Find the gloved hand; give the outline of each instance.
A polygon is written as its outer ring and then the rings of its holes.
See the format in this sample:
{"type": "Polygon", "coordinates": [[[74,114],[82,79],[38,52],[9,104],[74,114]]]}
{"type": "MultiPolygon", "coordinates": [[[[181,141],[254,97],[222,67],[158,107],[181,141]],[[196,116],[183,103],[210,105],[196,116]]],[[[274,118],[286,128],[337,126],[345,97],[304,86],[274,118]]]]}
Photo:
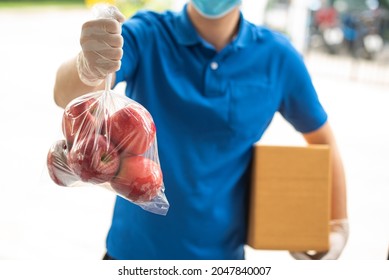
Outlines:
{"type": "Polygon", "coordinates": [[[347,242],[348,237],[349,233],[348,220],[346,219],[339,220],[332,220],[330,223],[330,249],[326,252],[289,252],[293,257],[298,260],[334,260],[338,259],[342,252],[347,242]]]}
{"type": "Polygon", "coordinates": [[[81,33],[80,42],[82,50],[77,57],[77,69],[80,80],[85,84],[91,86],[96,86],[100,84],[108,74],[112,73],[120,69],[122,54],[123,56],[123,39],[121,35],[121,23],[125,21],[125,18],[115,6],[109,6],[108,15],[102,16],[94,20],[89,21],[83,24],[81,33]]]}

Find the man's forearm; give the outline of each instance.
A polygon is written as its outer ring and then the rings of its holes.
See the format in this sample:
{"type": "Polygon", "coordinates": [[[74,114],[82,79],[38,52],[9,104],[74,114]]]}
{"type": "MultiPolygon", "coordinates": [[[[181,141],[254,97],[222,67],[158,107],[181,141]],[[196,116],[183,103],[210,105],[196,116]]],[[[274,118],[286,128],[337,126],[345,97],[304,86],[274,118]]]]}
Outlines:
{"type": "Polygon", "coordinates": [[[347,217],[347,204],[346,183],[345,174],[342,161],[337,145],[336,141],[329,123],[326,123],[320,128],[316,131],[310,133],[304,134],[305,140],[310,144],[325,144],[329,145],[331,150],[332,172],[332,182],[331,199],[332,203],[331,208],[331,220],[346,219],[347,217]]]}
{"type": "Polygon", "coordinates": [[[88,86],[83,83],[80,79],[77,71],[76,64],[76,58],[74,58],[62,64],[57,71],[54,89],[54,100],[57,105],[63,108],[72,100],[75,98],[85,94],[91,92],[104,88],[104,83],[98,86],[94,87],[88,86]]]}
{"type": "Polygon", "coordinates": [[[331,146],[332,158],[332,190],[331,199],[332,203],[331,212],[331,219],[334,220],[343,219],[347,218],[346,184],[344,168],[338,151],[336,145],[331,146]]]}

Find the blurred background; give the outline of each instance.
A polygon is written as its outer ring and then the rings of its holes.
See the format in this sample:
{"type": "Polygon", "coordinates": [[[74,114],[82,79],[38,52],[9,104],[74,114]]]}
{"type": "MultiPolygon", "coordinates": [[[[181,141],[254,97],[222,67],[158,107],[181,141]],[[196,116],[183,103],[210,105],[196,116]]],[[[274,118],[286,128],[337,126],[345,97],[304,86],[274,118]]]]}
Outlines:
{"type": "MultiPolygon", "coordinates": [[[[75,188],[61,188],[50,181],[46,168],[46,155],[51,144],[62,137],[61,130],[62,110],[55,105],[53,99],[53,88],[56,70],[62,62],[72,57],[80,50],[79,39],[82,22],[92,18],[90,8],[96,1],[89,0],[23,1],[0,1],[0,79],[1,83],[0,122],[1,126],[0,165],[0,259],[51,259],[56,260],[69,259],[86,260],[102,258],[105,250],[105,238],[110,225],[115,195],[109,191],[95,187],[75,188]]],[[[329,114],[330,120],[338,140],[346,171],[348,185],[349,215],[351,234],[341,260],[383,260],[387,257],[389,246],[389,109],[389,0],[243,0],[242,10],[246,18],[257,24],[262,24],[286,34],[301,53],[305,60],[321,100],[329,114]]],[[[277,114],[261,142],[266,144],[289,145],[303,145],[304,141],[298,133],[277,114]]],[[[168,9],[181,10],[186,0],[111,0],[126,16],[130,16],[139,9],[163,10],[168,9]]],[[[291,259],[287,252],[247,249],[247,259],[270,260],[291,259]]],[[[123,94],[123,85],[118,85],[115,91],[123,94]]]]}

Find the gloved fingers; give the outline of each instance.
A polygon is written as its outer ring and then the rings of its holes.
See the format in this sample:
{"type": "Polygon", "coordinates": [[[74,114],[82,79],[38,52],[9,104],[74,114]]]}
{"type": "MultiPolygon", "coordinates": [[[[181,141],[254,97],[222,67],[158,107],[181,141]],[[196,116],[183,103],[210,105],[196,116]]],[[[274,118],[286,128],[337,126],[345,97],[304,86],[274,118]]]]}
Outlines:
{"type": "Polygon", "coordinates": [[[329,252],[321,259],[326,260],[333,260],[338,259],[341,254],[346,243],[347,238],[343,232],[332,232],[330,235],[330,242],[331,246],[329,252]]]}
{"type": "Polygon", "coordinates": [[[330,251],[325,255],[320,259],[322,260],[337,260],[341,254],[342,251],[340,250],[333,250],[331,251],[330,251]]]}
{"type": "Polygon", "coordinates": [[[311,251],[303,252],[289,252],[295,259],[300,260],[335,260],[339,258],[343,250],[346,245],[349,233],[349,228],[347,219],[342,219],[338,220],[333,220],[330,222],[331,230],[329,238],[330,247],[328,251],[324,252],[311,251]]]}
{"type": "Polygon", "coordinates": [[[91,71],[97,70],[101,68],[102,69],[102,73],[107,74],[108,74],[107,70],[109,70],[118,66],[122,57],[123,53],[122,49],[109,49],[111,50],[107,50],[98,52],[89,52],[83,55],[87,56],[87,61],[91,61],[94,63],[88,63],[88,65],[91,71]]]}
{"type": "MultiPolygon", "coordinates": [[[[123,50],[120,48],[114,48],[107,46],[103,43],[100,43],[91,41],[84,45],[87,48],[91,47],[93,50],[93,46],[88,46],[88,44],[100,46],[101,51],[96,51],[92,50],[88,51],[84,51],[80,53],[77,66],[79,74],[88,80],[103,79],[110,73],[115,72],[120,69],[121,63],[121,59],[123,55],[123,50]]],[[[82,79],[83,82],[86,79],[82,79]]]]}
{"type": "Polygon", "coordinates": [[[119,48],[120,49],[110,49],[97,52],[95,52],[95,55],[99,57],[99,58],[96,59],[96,62],[99,63],[104,62],[105,59],[108,62],[116,63],[116,62],[120,61],[123,55],[123,50],[119,48]]]}
{"type": "Polygon", "coordinates": [[[342,252],[347,240],[347,236],[344,232],[340,231],[341,232],[331,232],[330,237],[330,247],[328,251],[326,252],[318,252],[314,251],[302,252],[290,252],[290,253],[295,259],[299,259],[299,260],[303,259],[308,260],[306,259],[317,260],[335,260],[339,258],[342,252]]]}
{"type": "Polygon", "coordinates": [[[311,260],[310,256],[304,252],[289,252],[292,257],[297,260],[311,260]]]}
{"type": "MultiPolygon", "coordinates": [[[[120,69],[120,61],[123,55],[123,39],[121,34],[104,33],[101,26],[99,27],[93,26],[95,27],[87,27],[80,39],[81,46],[83,51],[79,58],[78,70],[81,80],[85,83],[86,80],[89,85],[88,81],[104,79],[107,75],[120,69]]],[[[99,21],[106,21],[105,18],[99,21]]],[[[94,22],[98,25],[101,22],[94,22]]],[[[95,82],[91,83],[95,85],[95,82]]]]}
{"type": "MultiPolygon", "coordinates": [[[[108,74],[113,73],[119,70],[121,65],[121,61],[120,60],[114,61],[109,61],[105,59],[103,61],[101,58],[101,62],[99,64],[99,67],[96,67],[94,72],[97,74],[97,78],[105,78],[108,74]]],[[[99,59],[97,61],[99,62],[99,59]]]]}
{"type": "Polygon", "coordinates": [[[119,60],[123,57],[123,52],[122,48],[112,48],[104,43],[91,41],[85,44],[84,45],[83,52],[85,57],[87,61],[93,63],[96,58],[100,58],[110,60],[119,60]],[[98,48],[98,50],[94,49],[94,46],[98,48]]]}
{"type": "Polygon", "coordinates": [[[83,70],[78,72],[81,74],[79,75],[82,76],[88,80],[100,80],[105,78],[109,73],[113,73],[119,70],[121,66],[121,61],[110,61],[101,59],[101,62],[100,62],[98,67],[89,68],[89,66],[77,66],[83,68],[83,70]]]}
{"type": "Polygon", "coordinates": [[[98,19],[88,21],[83,24],[81,32],[80,41],[82,51],[77,58],[77,70],[80,78],[83,83],[90,86],[95,86],[100,84],[107,75],[120,69],[123,52],[122,48],[124,43],[121,34],[121,23],[125,21],[125,18],[116,7],[105,5],[96,5],[94,10],[98,19]]]}
{"type": "Polygon", "coordinates": [[[80,38],[80,44],[83,50],[83,51],[87,51],[92,50],[97,51],[112,48],[122,48],[124,43],[123,38],[120,34],[106,34],[102,35],[96,35],[88,37],[84,36],[80,38]]]}
{"type": "Polygon", "coordinates": [[[319,260],[323,258],[327,253],[328,252],[319,252],[313,251],[310,251],[306,252],[290,252],[291,255],[297,260],[319,260]]]}
{"type": "Polygon", "coordinates": [[[86,36],[86,37],[90,36],[94,34],[100,35],[103,34],[120,34],[121,32],[121,25],[117,20],[111,19],[94,19],[96,20],[91,20],[86,22],[82,25],[81,34],[82,36],[86,36]]]}
{"type": "Polygon", "coordinates": [[[122,13],[118,12],[119,13],[115,13],[114,18],[120,23],[121,23],[125,22],[126,18],[122,13]]]}
{"type": "Polygon", "coordinates": [[[328,253],[326,252],[317,252],[315,251],[311,252],[310,251],[305,253],[309,256],[311,256],[309,257],[313,260],[320,260],[328,253]]]}
{"type": "Polygon", "coordinates": [[[124,40],[121,34],[108,34],[110,35],[106,36],[105,41],[107,44],[114,48],[122,48],[124,44],[124,40]]]}
{"type": "Polygon", "coordinates": [[[333,247],[327,252],[290,252],[290,253],[295,259],[300,260],[334,260],[338,259],[341,254],[343,247],[333,247]]]}

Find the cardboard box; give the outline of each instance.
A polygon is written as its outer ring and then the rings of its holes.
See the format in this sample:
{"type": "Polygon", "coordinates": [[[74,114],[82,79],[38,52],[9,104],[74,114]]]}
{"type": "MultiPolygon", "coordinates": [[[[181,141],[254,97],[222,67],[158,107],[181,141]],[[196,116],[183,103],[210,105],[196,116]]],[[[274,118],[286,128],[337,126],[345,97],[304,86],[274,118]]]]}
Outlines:
{"type": "Polygon", "coordinates": [[[331,171],[330,150],[327,145],[311,145],[306,147],[276,146],[254,145],[254,151],[249,211],[247,244],[253,248],[257,249],[303,251],[311,250],[322,251],[328,250],[329,246],[330,199],[331,191],[331,171]]]}

